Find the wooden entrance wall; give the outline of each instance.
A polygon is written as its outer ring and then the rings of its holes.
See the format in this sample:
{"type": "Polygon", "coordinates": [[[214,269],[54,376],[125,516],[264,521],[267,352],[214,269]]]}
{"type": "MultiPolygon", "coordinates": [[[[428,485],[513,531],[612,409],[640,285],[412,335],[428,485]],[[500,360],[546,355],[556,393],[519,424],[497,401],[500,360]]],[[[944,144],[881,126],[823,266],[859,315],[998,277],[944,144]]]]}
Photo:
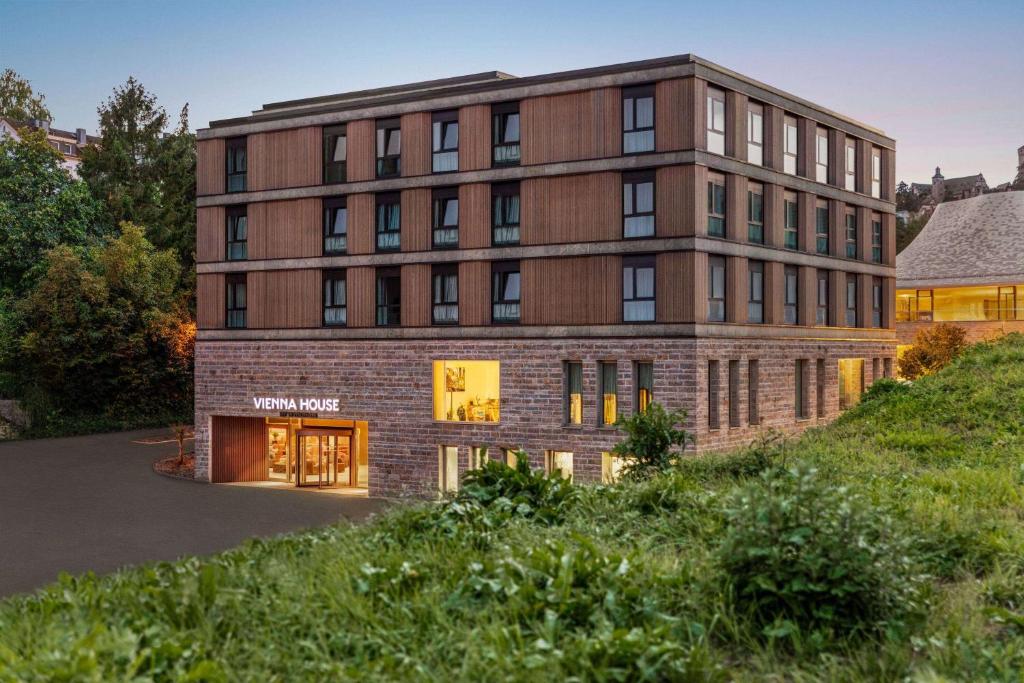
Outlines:
{"type": "Polygon", "coordinates": [[[268,479],[266,424],[263,418],[213,416],[212,428],[211,478],[214,483],[223,482],[261,481],[268,479]]]}

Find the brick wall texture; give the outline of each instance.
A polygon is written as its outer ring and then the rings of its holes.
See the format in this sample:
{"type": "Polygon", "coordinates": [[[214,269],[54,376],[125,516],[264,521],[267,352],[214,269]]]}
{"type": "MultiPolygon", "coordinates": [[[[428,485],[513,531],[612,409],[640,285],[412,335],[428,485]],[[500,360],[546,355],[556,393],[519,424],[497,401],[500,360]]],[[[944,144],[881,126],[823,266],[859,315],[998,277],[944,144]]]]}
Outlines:
{"type": "MultiPolygon", "coordinates": [[[[972,343],[994,339],[1013,332],[1024,332],[1024,320],[995,320],[989,321],[952,322],[948,323],[963,328],[967,331],[967,342],[972,343]]],[[[937,323],[927,322],[900,322],[895,326],[900,346],[913,344],[915,336],[919,330],[929,328],[937,323]]]]}

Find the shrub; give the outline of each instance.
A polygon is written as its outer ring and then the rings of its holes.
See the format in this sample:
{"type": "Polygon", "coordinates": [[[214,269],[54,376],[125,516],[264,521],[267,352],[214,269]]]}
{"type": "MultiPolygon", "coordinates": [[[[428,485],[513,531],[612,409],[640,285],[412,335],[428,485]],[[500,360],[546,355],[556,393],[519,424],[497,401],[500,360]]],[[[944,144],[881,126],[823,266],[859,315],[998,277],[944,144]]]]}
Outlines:
{"type": "Polygon", "coordinates": [[[654,402],[645,410],[628,417],[619,417],[615,425],[626,434],[626,438],[613,448],[613,452],[625,460],[621,475],[628,479],[641,480],[668,469],[676,463],[681,452],[692,437],[687,431],[676,427],[685,423],[686,411],[667,412],[660,404],[654,402]]]}
{"type": "Polygon", "coordinates": [[[866,392],[862,396],[860,404],[864,404],[873,401],[882,399],[891,396],[902,396],[908,393],[910,387],[908,383],[888,378],[880,378],[873,382],[866,392]]]}
{"type": "Polygon", "coordinates": [[[946,323],[940,323],[928,328],[921,329],[916,335],[913,345],[898,358],[898,368],[901,376],[911,380],[936,372],[950,363],[967,347],[966,338],[966,329],[946,323]]]}
{"type": "Polygon", "coordinates": [[[902,628],[907,617],[920,609],[919,579],[913,572],[909,539],[889,516],[843,486],[831,485],[821,480],[814,469],[803,468],[765,473],[761,481],[738,490],[724,507],[728,528],[715,556],[727,582],[727,592],[738,613],[747,612],[764,637],[780,639],[806,637],[820,644],[842,633],[852,637],[902,628]]]}
{"type": "Polygon", "coordinates": [[[516,467],[511,467],[502,462],[492,460],[485,462],[481,468],[467,472],[464,476],[461,489],[453,504],[471,502],[483,507],[504,510],[515,516],[534,519],[548,524],[561,522],[568,508],[578,500],[579,492],[569,481],[556,472],[547,476],[542,470],[531,471],[527,454],[520,451],[517,455],[516,467]]]}

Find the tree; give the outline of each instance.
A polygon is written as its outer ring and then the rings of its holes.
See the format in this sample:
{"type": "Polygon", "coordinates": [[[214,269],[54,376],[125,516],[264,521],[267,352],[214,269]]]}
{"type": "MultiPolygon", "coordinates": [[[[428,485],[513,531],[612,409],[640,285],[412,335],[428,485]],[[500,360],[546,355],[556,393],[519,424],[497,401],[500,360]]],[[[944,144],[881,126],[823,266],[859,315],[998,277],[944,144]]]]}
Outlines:
{"type": "Polygon", "coordinates": [[[949,364],[967,347],[966,330],[958,326],[946,323],[938,323],[931,327],[922,329],[917,332],[912,346],[901,354],[898,360],[898,369],[901,377],[912,380],[937,371],[949,364]]]}
{"type": "Polygon", "coordinates": [[[617,427],[627,434],[625,438],[611,450],[625,461],[621,476],[632,479],[644,479],[668,469],[674,465],[681,451],[692,438],[690,434],[677,426],[681,426],[685,422],[686,411],[667,412],[661,404],[653,402],[645,410],[628,417],[620,416],[616,423],[617,427]]]}
{"type": "Polygon", "coordinates": [[[179,256],[184,272],[191,279],[185,285],[191,290],[192,285],[196,232],[196,143],[194,134],[189,131],[188,107],[187,103],[181,111],[177,128],[161,140],[157,162],[158,175],[160,184],[161,208],[158,221],[147,226],[151,241],[159,247],[174,249],[179,256]]]}
{"type": "Polygon", "coordinates": [[[905,223],[902,223],[897,226],[896,237],[896,249],[897,253],[902,252],[917,236],[927,223],[929,216],[925,215],[921,215],[911,219],[905,223]]]}
{"type": "Polygon", "coordinates": [[[896,204],[897,210],[904,210],[913,213],[919,211],[922,205],[923,201],[921,197],[909,187],[905,181],[901,181],[896,188],[896,204]]]}
{"type": "Polygon", "coordinates": [[[44,103],[45,97],[41,94],[35,94],[28,80],[24,79],[11,69],[7,67],[0,75],[0,116],[8,117],[16,121],[26,121],[31,119],[52,120],[52,115],[44,103]]]}

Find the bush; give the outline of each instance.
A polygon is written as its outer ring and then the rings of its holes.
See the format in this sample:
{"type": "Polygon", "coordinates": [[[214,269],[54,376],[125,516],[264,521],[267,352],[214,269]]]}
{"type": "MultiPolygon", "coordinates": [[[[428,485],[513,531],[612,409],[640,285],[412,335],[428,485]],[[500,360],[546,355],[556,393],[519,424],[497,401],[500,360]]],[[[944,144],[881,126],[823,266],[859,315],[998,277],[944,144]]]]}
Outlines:
{"type": "Polygon", "coordinates": [[[715,557],[727,580],[727,592],[738,613],[747,612],[764,637],[796,640],[802,636],[820,644],[840,634],[853,637],[901,628],[908,617],[920,608],[920,578],[914,575],[909,539],[890,517],[847,488],[824,483],[814,469],[802,468],[764,474],[762,481],[740,489],[726,504],[727,531],[715,557]]]}
{"type": "Polygon", "coordinates": [[[909,383],[887,378],[880,378],[872,383],[868,389],[863,395],[860,402],[861,405],[890,396],[902,396],[908,394],[910,387],[909,383]]]}
{"type": "Polygon", "coordinates": [[[929,328],[921,329],[916,335],[913,345],[898,358],[898,367],[900,376],[912,380],[937,371],[949,364],[967,347],[966,338],[966,329],[946,323],[939,323],[929,328]]]}
{"type": "Polygon", "coordinates": [[[534,471],[530,468],[527,453],[518,452],[516,468],[510,467],[504,463],[492,460],[485,462],[481,468],[467,472],[464,476],[461,489],[454,503],[471,502],[483,507],[504,510],[515,516],[534,519],[549,524],[562,521],[567,510],[578,500],[579,492],[569,481],[556,472],[549,475],[540,470],[534,471]]]}
{"type": "Polygon", "coordinates": [[[684,423],[686,416],[685,410],[669,412],[656,402],[649,405],[646,410],[627,417],[620,416],[616,423],[617,427],[626,433],[626,438],[612,449],[614,453],[625,460],[621,475],[625,478],[636,480],[646,479],[675,465],[681,452],[692,438],[690,434],[676,426],[684,423]]]}

